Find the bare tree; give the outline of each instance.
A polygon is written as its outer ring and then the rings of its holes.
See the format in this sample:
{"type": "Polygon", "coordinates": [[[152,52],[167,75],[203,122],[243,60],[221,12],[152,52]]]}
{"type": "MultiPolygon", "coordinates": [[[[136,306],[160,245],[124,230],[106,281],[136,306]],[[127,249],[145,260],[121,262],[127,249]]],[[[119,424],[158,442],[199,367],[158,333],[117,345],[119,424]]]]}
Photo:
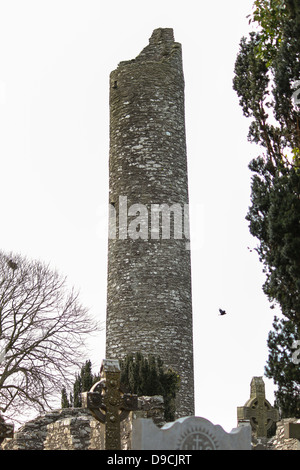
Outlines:
{"type": "Polygon", "coordinates": [[[37,261],[30,261],[18,255],[7,255],[0,250],[0,410],[8,417],[13,418],[26,410],[34,408],[40,412],[48,409],[55,394],[61,392],[62,384],[69,383],[73,380],[74,366],[78,367],[82,364],[84,348],[84,341],[89,333],[94,332],[97,326],[91,319],[86,309],[79,304],[78,295],[73,289],[68,290],[66,284],[66,278],[62,277],[55,271],[51,270],[49,266],[37,261]]]}

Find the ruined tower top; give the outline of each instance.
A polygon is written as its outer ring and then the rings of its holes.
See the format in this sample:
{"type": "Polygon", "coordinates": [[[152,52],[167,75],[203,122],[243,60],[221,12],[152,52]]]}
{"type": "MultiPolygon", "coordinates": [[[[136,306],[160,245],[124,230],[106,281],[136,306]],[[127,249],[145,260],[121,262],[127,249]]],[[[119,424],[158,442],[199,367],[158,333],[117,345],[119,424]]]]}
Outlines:
{"type": "Polygon", "coordinates": [[[152,35],[149,40],[149,44],[144,48],[136,58],[130,61],[124,61],[119,64],[121,65],[132,62],[139,61],[159,61],[168,56],[170,56],[175,49],[181,49],[181,44],[174,41],[174,34],[172,28],[158,28],[153,31],[152,35]]]}
{"type": "Polygon", "coordinates": [[[148,44],[137,57],[131,60],[121,61],[116,69],[111,72],[110,77],[110,168],[114,167],[114,173],[110,172],[110,203],[115,203],[119,196],[123,195],[132,198],[132,203],[141,202],[141,189],[143,202],[172,203],[188,203],[187,186],[187,175],[185,133],[184,86],[181,45],[174,41],[173,28],[158,28],[153,31],[148,44]],[[165,165],[165,170],[176,171],[172,182],[166,180],[166,171],[162,172],[158,171],[158,165],[165,165]],[[116,178],[115,171],[122,172],[122,178],[116,178]],[[180,178],[179,185],[174,184],[179,172],[180,178]],[[132,174],[133,168],[141,170],[136,174],[132,174]]]}
{"type": "Polygon", "coordinates": [[[175,42],[174,41],[174,36],[173,29],[171,28],[158,28],[153,31],[151,38],[149,39],[149,43],[152,44],[171,43],[175,42]]]}

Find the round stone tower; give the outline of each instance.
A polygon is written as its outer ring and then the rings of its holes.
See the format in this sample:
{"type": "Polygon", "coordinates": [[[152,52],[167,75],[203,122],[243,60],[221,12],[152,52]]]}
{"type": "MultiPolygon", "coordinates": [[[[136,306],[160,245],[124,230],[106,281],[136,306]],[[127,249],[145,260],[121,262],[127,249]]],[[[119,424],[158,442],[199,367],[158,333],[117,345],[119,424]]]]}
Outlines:
{"type": "Polygon", "coordinates": [[[110,136],[109,181],[110,223],[108,254],[107,314],[106,333],[106,358],[121,358],[130,353],[141,352],[142,354],[159,356],[168,367],[172,367],[181,377],[181,386],[177,401],[177,417],[194,415],[193,327],[192,321],[191,270],[188,234],[188,187],[184,103],[184,79],[183,75],[181,45],[174,41],[173,29],[155,29],[148,44],[135,59],[123,62],[110,74],[110,136]]]}

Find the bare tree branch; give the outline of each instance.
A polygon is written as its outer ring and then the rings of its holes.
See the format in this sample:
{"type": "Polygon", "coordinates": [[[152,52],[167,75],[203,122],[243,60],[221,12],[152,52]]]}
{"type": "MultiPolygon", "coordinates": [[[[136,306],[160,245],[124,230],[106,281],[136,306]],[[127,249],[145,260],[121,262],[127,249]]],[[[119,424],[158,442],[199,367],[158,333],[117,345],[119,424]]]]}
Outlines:
{"type": "Polygon", "coordinates": [[[61,392],[62,384],[70,383],[73,379],[74,367],[80,366],[84,358],[84,345],[88,334],[99,330],[99,326],[90,318],[87,310],[80,304],[77,293],[72,289],[67,291],[66,279],[42,263],[25,259],[18,255],[6,254],[0,251],[0,339],[5,346],[4,360],[0,363],[0,409],[7,417],[11,417],[26,408],[31,407],[39,411],[47,409],[50,405],[53,395],[61,392]]]}

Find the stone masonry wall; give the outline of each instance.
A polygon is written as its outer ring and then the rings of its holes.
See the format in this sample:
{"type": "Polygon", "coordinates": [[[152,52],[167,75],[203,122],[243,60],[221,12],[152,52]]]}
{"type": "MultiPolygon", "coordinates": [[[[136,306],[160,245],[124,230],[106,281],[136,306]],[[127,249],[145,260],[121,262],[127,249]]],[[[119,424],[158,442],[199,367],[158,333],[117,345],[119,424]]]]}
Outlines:
{"type": "Polygon", "coordinates": [[[77,417],[69,418],[57,421],[47,426],[47,436],[44,442],[44,450],[99,450],[104,449],[104,430],[103,425],[95,420],[91,415],[85,416],[80,415],[77,417]]]}
{"type": "Polygon", "coordinates": [[[130,353],[140,352],[146,355],[153,354],[160,357],[166,365],[173,368],[181,376],[181,388],[178,399],[177,417],[194,414],[193,339],[190,252],[186,245],[186,238],[175,238],[171,231],[171,239],[163,238],[162,234],[151,232],[151,204],[166,204],[169,208],[174,204],[179,204],[182,210],[188,202],[188,188],[184,104],[184,79],[183,75],[181,45],[174,41],[173,29],[159,29],[154,31],[147,46],[135,59],[123,62],[110,74],[110,118],[109,203],[115,207],[117,227],[115,239],[108,239],[108,263],[106,353],[107,358],[121,358],[130,353]],[[142,222],[139,228],[132,230],[132,223],[137,227],[137,217],[141,215],[135,204],[142,204],[147,209],[148,221],[145,231],[142,222]],[[127,198],[126,217],[121,216],[120,197],[127,198]]]}
{"type": "MultiPolygon", "coordinates": [[[[0,450],[104,450],[104,434],[105,430],[104,425],[100,423],[91,415],[89,411],[81,408],[65,408],[67,409],[57,410],[38,417],[28,422],[23,426],[14,434],[13,438],[5,439],[0,446],[0,450]]],[[[121,429],[122,450],[131,450],[131,444],[132,420],[140,417],[147,418],[151,418],[158,425],[164,425],[164,406],[162,397],[158,396],[152,397],[139,397],[138,402],[138,409],[135,413],[130,413],[127,419],[122,422],[121,429]]]]}
{"type": "Polygon", "coordinates": [[[55,410],[38,417],[27,422],[16,432],[14,434],[13,438],[5,439],[0,446],[0,449],[5,450],[43,450],[44,446],[44,442],[47,436],[48,431],[47,430],[48,425],[51,425],[57,421],[64,420],[82,415],[88,417],[89,415],[88,410],[68,408],[59,410],[55,410]]]}
{"type": "Polygon", "coordinates": [[[286,423],[291,422],[300,422],[299,418],[298,420],[294,418],[286,418],[277,423],[276,428],[276,434],[273,438],[269,440],[268,445],[268,449],[271,450],[300,450],[300,441],[296,439],[285,439],[284,436],[284,427],[286,423]]]}

